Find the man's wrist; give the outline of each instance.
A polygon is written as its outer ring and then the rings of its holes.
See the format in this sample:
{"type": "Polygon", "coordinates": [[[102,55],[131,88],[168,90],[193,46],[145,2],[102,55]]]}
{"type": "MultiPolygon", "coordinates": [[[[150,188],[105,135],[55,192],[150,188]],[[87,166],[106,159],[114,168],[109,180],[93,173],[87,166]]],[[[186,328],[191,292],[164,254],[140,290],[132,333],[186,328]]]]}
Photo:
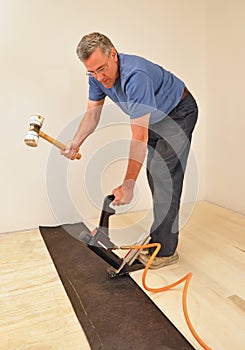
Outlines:
{"type": "Polygon", "coordinates": [[[123,183],[123,187],[130,188],[128,189],[133,189],[135,185],[135,180],[133,179],[126,179],[128,178],[124,179],[123,183]]]}
{"type": "Polygon", "coordinates": [[[80,138],[76,135],[75,135],[73,139],[74,145],[75,143],[78,148],[81,146],[82,142],[80,138]]]}

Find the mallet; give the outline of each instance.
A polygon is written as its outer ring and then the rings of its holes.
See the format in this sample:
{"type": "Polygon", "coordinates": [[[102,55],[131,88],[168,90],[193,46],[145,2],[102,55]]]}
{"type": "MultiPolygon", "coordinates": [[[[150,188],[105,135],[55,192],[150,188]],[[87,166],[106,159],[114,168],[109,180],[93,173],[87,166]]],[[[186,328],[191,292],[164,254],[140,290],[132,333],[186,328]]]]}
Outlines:
{"type": "MultiPolygon", "coordinates": [[[[30,117],[30,123],[29,130],[26,135],[24,139],[24,142],[29,146],[33,147],[37,147],[38,143],[39,137],[41,137],[49,142],[58,148],[64,151],[66,147],[64,144],[50,136],[46,134],[40,130],[44,121],[44,117],[43,117],[39,115],[34,115],[30,117]]],[[[80,159],[82,154],[78,153],[76,157],[76,159],[80,159]]]]}

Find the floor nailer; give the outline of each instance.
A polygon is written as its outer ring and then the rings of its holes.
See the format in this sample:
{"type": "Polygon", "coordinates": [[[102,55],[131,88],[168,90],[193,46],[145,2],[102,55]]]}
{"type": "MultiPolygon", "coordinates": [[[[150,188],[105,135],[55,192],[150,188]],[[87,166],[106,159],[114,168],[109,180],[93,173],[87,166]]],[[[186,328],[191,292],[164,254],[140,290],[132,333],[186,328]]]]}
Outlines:
{"type": "MultiPolygon", "coordinates": [[[[114,277],[121,276],[140,269],[144,269],[145,266],[137,260],[138,255],[140,254],[141,250],[137,249],[130,249],[124,258],[121,258],[112,251],[116,249],[116,245],[110,240],[109,235],[109,220],[110,216],[115,214],[115,210],[110,206],[114,199],[114,195],[109,195],[105,197],[98,227],[92,232],[83,224],[84,230],[80,233],[79,238],[85,245],[110,265],[107,270],[110,277],[114,277]]],[[[142,246],[147,244],[150,240],[149,234],[143,233],[135,244],[137,246],[142,246]]]]}

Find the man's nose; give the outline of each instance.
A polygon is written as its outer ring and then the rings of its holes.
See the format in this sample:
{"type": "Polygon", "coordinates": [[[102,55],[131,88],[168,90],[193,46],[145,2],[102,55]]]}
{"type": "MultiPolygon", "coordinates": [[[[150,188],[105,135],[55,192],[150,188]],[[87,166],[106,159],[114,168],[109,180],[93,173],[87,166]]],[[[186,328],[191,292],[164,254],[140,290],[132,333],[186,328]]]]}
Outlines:
{"type": "Polygon", "coordinates": [[[99,73],[101,72],[97,73],[96,78],[99,82],[102,82],[104,78],[104,76],[103,72],[99,73]]]}

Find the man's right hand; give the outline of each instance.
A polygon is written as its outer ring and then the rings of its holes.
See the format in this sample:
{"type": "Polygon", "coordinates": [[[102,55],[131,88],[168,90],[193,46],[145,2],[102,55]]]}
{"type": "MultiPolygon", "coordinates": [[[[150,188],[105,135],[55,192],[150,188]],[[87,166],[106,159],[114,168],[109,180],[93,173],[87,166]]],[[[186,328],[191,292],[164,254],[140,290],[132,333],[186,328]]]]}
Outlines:
{"type": "Polygon", "coordinates": [[[68,158],[68,159],[73,160],[75,159],[79,151],[79,147],[80,147],[77,141],[73,140],[70,140],[66,145],[66,147],[64,151],[61,151],[61,154],[68,158]]]}

